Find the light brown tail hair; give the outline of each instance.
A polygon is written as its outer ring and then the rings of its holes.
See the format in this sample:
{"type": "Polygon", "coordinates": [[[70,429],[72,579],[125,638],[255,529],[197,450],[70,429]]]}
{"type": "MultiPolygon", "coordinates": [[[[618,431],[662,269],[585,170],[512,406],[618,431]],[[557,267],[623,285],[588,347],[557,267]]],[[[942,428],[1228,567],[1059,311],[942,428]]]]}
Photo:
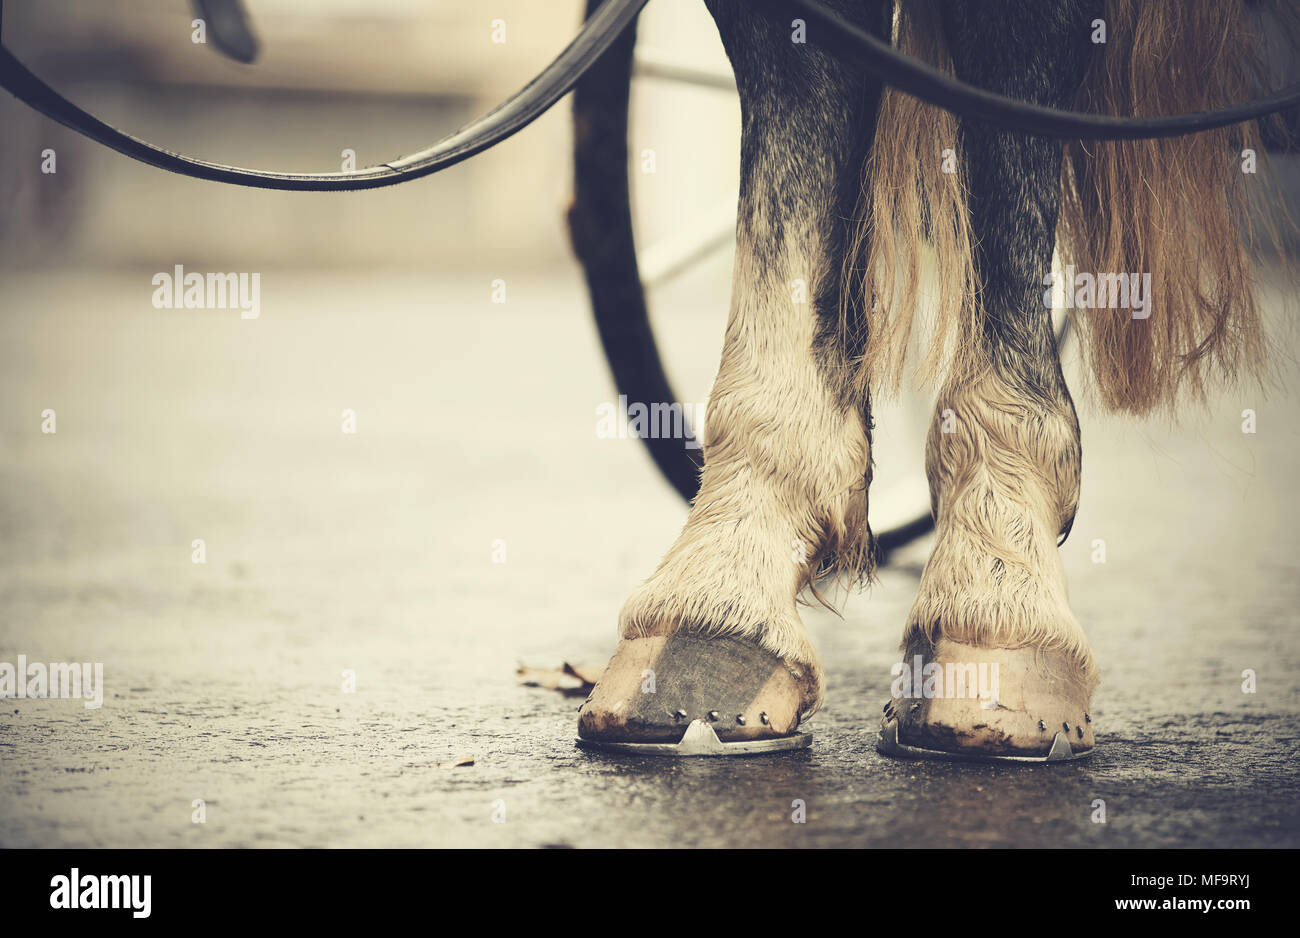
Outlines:
{"type": "MultiPolygon", "coordinates": [[[[1184,400],[1205,400],[1209,391],[1242,378],[1264,379],[1266,358],[1252,262],[1260,247],[1284,254],[1282,230],[1295,223],[1280,213],[1256,121],[1177,138],[1128,141],[1075,141],[1066,143],[1057,247],[1062,265],[1093,273],[1150,273],[1149,318],[1134,320],[1129,309],[1071,310],[1072,326],[1080,337],[1090,386],[1107,410],[1138,415],[1173,410],[1184,400]],[[1258,173],[1242,172],[1245,150],[1256,153],[1258,173]]],[[[891,393],[900,388],[928,260],[934,269],[934,323],[916,370],[921,384],[931,385],[943,372],[978,368],[980,307],[956,117],[888,87],[882,97],[844,272],[847,288],[840,322],[846,341],[861,341],[855,379],[862,392],[891,393]],[[949,148],[956,152],[957,173],[941,172],[942,153],[949,148]],[[853,302],[870,311],[864,322],[847,314],[853,302]],[[866,337],[847,334],[865,328],[866,337]]],[[[1077,99],[1077,109],[1116,116],[1151,116],[1213,109],[1255,98],[1268,89],[1263,39],[1244,0],[1105,0],[1106,43],[1098,45],[1077,99]]],[[[936,0],[898,0],[892,38],[900,50],[952,73],[936,0]]],[[[1300,6],[1288,0],[1262,0],[1254,6],[1294,43],[1300,32],[1300,6]]]]}

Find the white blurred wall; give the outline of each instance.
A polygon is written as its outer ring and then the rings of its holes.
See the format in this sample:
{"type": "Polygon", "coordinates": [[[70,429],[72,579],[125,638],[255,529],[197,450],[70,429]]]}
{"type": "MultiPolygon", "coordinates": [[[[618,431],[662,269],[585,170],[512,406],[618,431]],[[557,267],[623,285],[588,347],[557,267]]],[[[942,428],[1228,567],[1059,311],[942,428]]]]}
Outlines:
{"type": "MultiPolygon", "coordinates": [[[[7,0],[4,42],[67,97],[113,124],[165,147],[214,160],[275,169],[338,170],[343,149],[354,149],[360,166],[416,151],[490,108],[533,76],[572,38],[580,23],[579,0],[429,0],[245,0],[263,46],[258,63],[242,66],[191,40],[192,7],[183,0],[7,0]],[[506,43],[492,42],[493,20],[506,22],[506,43]]],[[[132,162],[37,116],[5,94],[0,102],[0,262],[9,265],[146,266],[183,262],[218,269],[318,266],[545,269],[572,262],[562,216],[571,194],[570,105],[567,99],[512,140],[438,176],[376,192],[329,194],[264,192],[184,179],[132,162]],[[58,173],[40,173],[40,153],[48,147],[57,152],[58,173]]],[[[645,243],[693,227],[716,206],[735,202],[739,115],[734,94],[641,78],[634,87],[632,150],[637,223],[645,243]],[[639,155],[654,149],[655,174],[641,174],[639,155]]],[[[684,61],[726,68],[716,30],[700,0],[655,0],[641,17],[641,43],[684,61]]]]}

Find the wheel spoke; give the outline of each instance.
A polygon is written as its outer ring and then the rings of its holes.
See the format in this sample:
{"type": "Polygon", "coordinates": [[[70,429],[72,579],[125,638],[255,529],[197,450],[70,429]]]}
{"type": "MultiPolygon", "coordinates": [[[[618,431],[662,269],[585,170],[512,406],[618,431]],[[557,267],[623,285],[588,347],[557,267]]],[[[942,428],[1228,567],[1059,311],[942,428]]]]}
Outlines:
{"type": "Polygon", "coordinates": [[[634,55],[634,72],[636,76],[677,82],[714,89],[735,91],[734,77],[729,70],[705,67],[684,61],[654,50],[645,50],[638,48],[634,55]]]}
{"type": "Polygon", "coordinates": [[[688,228],[681,233],[654,244],[640,253],[638,260],[644,286],[649,290],[663,285],[729,245],[735,237],[736,212],[734,204],[730,203],[717,209],[699,223],[688,228]]]}

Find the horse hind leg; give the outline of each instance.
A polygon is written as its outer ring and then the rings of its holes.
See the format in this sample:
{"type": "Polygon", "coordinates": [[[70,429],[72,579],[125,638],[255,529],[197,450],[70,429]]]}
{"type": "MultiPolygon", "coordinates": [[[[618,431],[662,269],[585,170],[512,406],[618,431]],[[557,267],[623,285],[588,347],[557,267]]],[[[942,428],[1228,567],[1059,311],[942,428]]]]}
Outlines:
{"type": "MultiPolygon", "coordinates": [[[[821,703],[823,671],[796,609],[796,596],[832,553],[841,565],[863,573],[871,563],[865,510],[869,451],[865,399],[853,393],[848,358],[837,343],[842,262],[880,86],[794,35],[787,23],[740,0],[710,0],[709,5],[733,65],[742,106],[741,183],[733,293],[721,362],[710,399],[700,488],[683,530],[651,577],[631,594],[620,615],[621,642],[579,717],[579,735],[588,745],[673,745],[701,721],[725,744],[788,738],[821,703]]],[[[848,15],[883,32],[885,18],[882,0],[836,0],[848,15]]]]}
{"type": "MultiPolygon", "coordinates": [[[[908,619],[903,644],[907,681],[897,680],[882,723],[881,750],[895,754],[980,758],[1053,759],[1087,754],[1094,745],[1089,703],[1098,675],[1087,640],[1068,605],[1064,572],[1057,548],[1071,526],[1078,499],[1081,452],[1077,417],[1062,375],[1043,286],[1052,265],[1062,160],[1062,145],[1049,139],[1001,132],[977,121],[962,122],[961,131],[977,281],[981,286],[976,335],[962,336],[961,349],[941,389],[927,443],[927,468],[936,522],[936,541],[908,619]]],[[[942,5],[944,29],[958,76],[983,87],[1040,104],[1068,108],[1083,77],[1089,53],[1088,25],[1097,11],[1089,0],[1014,0],[992,16],[957,0],[942,5]]]]}

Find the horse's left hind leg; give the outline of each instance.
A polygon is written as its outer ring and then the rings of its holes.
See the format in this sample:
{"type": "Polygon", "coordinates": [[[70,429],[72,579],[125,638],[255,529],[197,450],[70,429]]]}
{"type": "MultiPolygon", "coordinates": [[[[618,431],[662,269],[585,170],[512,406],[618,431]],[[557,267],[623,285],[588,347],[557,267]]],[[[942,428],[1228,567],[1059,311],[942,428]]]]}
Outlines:
{"type": "MultiPolygon", "coordinates": [[[[734,69],[742,108],[741,181],[733,294],[721,361],[709,405],[701,486],[681,534],[655,572],[630,596],[620,616],[622,641],[579,717],[579,735],[587,746],[679,746],[712,736],[731,752],[797,739],[799,723],[819,706],[823,691],[821,664],[798,613],[796,596],[826,560],[853,571],[870,567],[865,492],[870,469],[866,401],[846,379],[848,353],[836,342],[844,255],[880,88],[861,70],[842,64],[748,0],[708,0],[734,69]]],[[[882,0],[836,0],[837,8],[867,28],[885,30],[882,0]]]]}
{"type": "MultiPolygon", "coordinates": [[[[1055,140],[998,132],[976,120],[962,126],[977,274],[981,289],[980,335],[963,337],[971,357],[960,358],[939,396],[927,447],[927,465],[938,536],[906,628],[904,665],[911,680],[897,682],[882,725],[881,749],[896,754],[1035,759],[1079,756],[1094,746],[1089,701],[1097,676],[1089,645],[1068,604],[1057,540],[1067,534],[1077,507],[1081,450],[1074,408],[1063,378],[1051,325],[1051,311],[1042,300],[1055,244],[1062,152],[1055,140]]],[[[947,0],[942,13],[957,73],[972,83],[1022,99],[1057,107],[1070,107],[1089,55],[1088,25],[1096,12],[1091,0],[1013,0],[992,17],[956,0],[947,0]]]]}

